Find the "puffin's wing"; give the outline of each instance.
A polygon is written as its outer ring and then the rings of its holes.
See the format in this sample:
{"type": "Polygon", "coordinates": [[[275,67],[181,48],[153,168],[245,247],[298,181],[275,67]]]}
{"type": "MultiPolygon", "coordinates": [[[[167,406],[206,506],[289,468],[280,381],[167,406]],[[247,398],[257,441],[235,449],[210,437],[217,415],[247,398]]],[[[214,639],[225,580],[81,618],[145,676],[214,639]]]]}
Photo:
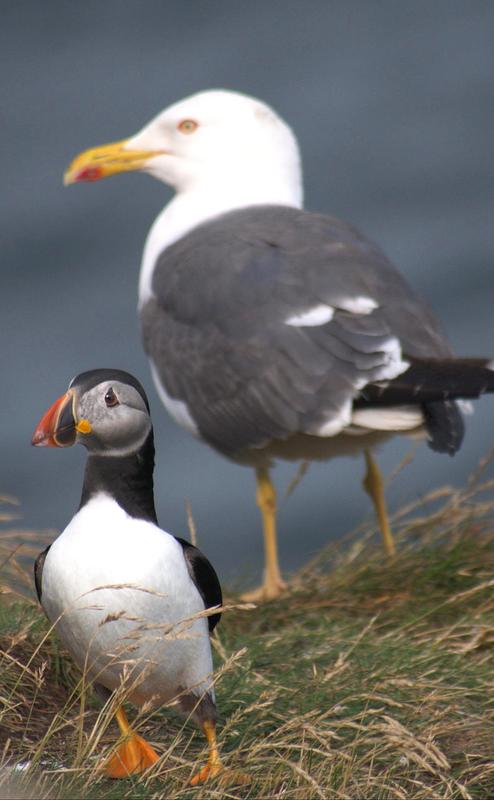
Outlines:
{"type": "Polygon", "coordinates": [[[52,545],[48,545],[37,557],[34,564],[34,578],[37,595],[39,601],[41,604],[42,590],[42,576],[44,563],[49,550],[52,545]]]}
{"type": "Polygon", "coordinates": [[[350,423],[352,403],[366,384],[392,379],[406,370],[409,357],[447,358],[452,354],[439,326],[426,304],[418,298],[377,247],[348,225],[325,216],[283,207],[260,206],[231,212],[202,225],[165,250],[156,263],[152,284],[154,297],[140,308],[144,345],[164,390],[171,399],[181,401],[204,439],[228,455],[298,432],[332,436],[350,423]]]}
{"type": "MultiPolygon", "coordinates": [[[[183,549],[185,559],[190,576],[202,598],[206,609],[222,605],[222,592],[219,580],[213,567],[209,561],[199,549],[185,540],[178,537],[175,537],[183,549]]],[[[212,632],[219,621],[221,617],[221,613],[209,615],[208,620],[209,631],[212,632]]]]}

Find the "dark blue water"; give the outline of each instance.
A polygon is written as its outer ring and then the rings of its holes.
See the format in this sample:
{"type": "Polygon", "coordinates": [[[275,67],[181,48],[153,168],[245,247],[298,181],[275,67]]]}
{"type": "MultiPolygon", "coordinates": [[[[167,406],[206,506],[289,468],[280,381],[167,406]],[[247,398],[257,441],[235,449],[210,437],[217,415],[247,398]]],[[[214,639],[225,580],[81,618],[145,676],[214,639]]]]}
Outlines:
{"type": "MultiPolygon", "coordinates": [[[[79,498],[83,451],[33,451],[28,440],[41,413],[64,389],[74,373],[96,366],[117,366],[136,373],[148,389],[154,415],[157,445],[157,503],[162,526],[180,535],[186,531],[185,496],[191,501],[201,544],[225,578],[257,570],[262,558],[252,473],[232,465],[192,439],[169,420],[157,399],[141,347],[135,309],[138,266],[144,239],[151,222],[170,195],[164,186],[135,173],[94,185],[63,189],[62,172],[74,154],[86,147],[130,135],[167,104],[200,89],[222,86],[252,93],[271,103],[293,125],[305,156],[306,206],[348,218],[381,244],[418,290],[430,299],[460,354],[494,354],[493,144],[494,140],[494,4],[489,2],[338,2],[311,0],[307,2],[133,2],[16,2],[2,2],[0,36],[2,97],[1,198],[1,491],[19,497],[24,527],[61,529],[74,511],[79,498]]],[[[362,461],[347,460],[312,466],[301,486],[281,508],[281,554],[286,569],[302,563],[330,537],[339,537],[369,513],[368,500],[361,490],[362,461]]],[[[477,404],[462,451],[453,459],[432,454],[424,445],[388,493],[392,509],[444,482],[461,483],[494,440],[494,401],[488,397],[477,404]]],[[[398,439],[381,450],[379,461],[388,473],[407,450],[407,443],[398,439]]],[[[293,474],[294,466],[280,465],[275,473],[282,491],[293,474]]]]}

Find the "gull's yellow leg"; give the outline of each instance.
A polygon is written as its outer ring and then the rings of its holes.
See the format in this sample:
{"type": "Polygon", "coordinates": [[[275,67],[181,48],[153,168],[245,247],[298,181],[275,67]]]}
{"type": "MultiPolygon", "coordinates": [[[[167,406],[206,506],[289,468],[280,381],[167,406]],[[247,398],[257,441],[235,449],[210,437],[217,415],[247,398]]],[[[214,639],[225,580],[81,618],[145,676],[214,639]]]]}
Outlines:
{"type": "Polygon", "coordinates": [[[221,774],[220,781],[222,785],[233,784],[243,784],[250,783],[251,778],[243,773],[233,770],[225,769],[220,759],[217,744],[215,722],[208,720],[204,722],[202,727],[208,743],[209,753],[207,764],[203,767],[194,775],[190,781],[191,786],[195,786],[221,774]]]}
{"type": "Polygon", "coordinates": [[[154,750],[144,739],[133,732],[128,722],[124,709],[120,707],[116,713],[116,717],[123,740],[117,750],[102,766],[107,776],[114,778],[126,778],[132,775],[141,773],[157,761],[159,757],[154,750]]]}
{"type": "Polygon", "coordinates": [[[264,580],[262,586],[254,591],[245,593],[242,597],[246,600],[253,601],[272,599],[278,597],[286,586],[281,576],[278,559],[276,528],[276,492],[270,477],[268,468],[260,467],[256,469],[256,480],[257,486],[256,499],[262,515],[265,553],[265,559],[264,580]]]}
{"type": "Polygon", "coordinates": [[[382,536],[385,551],[388,556],[394,556],[396,552],[396,546],[390,528],[385,499],[383,481],[378,467],[370,451],[365,449],[366,470],[366,474],[363,481],[364,488],[371,498],[373,503],[378,520],[382,536]]]}

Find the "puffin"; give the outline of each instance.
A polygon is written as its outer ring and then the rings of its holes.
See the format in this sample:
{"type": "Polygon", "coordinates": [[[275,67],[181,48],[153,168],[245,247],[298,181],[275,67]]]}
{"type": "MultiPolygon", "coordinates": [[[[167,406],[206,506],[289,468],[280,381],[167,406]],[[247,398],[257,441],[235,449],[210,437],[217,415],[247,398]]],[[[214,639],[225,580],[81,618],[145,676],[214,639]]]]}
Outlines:
{"type": "Polygon", "coordinates": [[[300,151],[292,130],[271,107],[256,98],[226,90],[206,90],[168,106],[132,137],[78,154],[65,173],[64,183],[92,182],[126,171],[140,170],[174,188],[175,194],[156,219],[145,242],[140,274],[138,306],[144,347],[160,399],[175,421],[228,459],[255,468],[257,502],[262,513],[265,555],[264,582],[246,598],[257,600],[277,597],[285,587],[279,566],[276,525],[276,492],[269,472],[275,459],[311,461],[364,453],[366,468],[363,484],[374,504],[387,556],[395,555],[395,544],[389,523],[382,479],[372,450],[396,433],[425,439],[434,451],[455,455],[464,435],[463,401],[494,389],[493,360],[456,358],[440,325],[426,301],[419,297],[378,246],[351,225],[330,216],[304,210],[300,151]]]}
{"type": "MultiPolygon", "coordinates": [[[[88,451],[79,508],[60,536],[36,558],[34,569],[35,585],[40,605],[73,659],[104,700],[123,687],[125,699],[139,708],[146,704],[157,706],[174,701],[180,712],[191,718],[204,732],[209,746],[209,762],[192,777],[193,786],[217,775],[222,771],[216,740],[216,710],[210,637],[221,616],[222,591],[214,568],[198,548],[158,527],[153,494],[154,444],[148,400],[139,380],[120,369],[96,369],[76,375],[65,393],[51,405],[37,425],[31,443],[37,447],[68,447],[80,442],[88,451]]],[[[121,778],[141,773],[158,760],[157,752],[130,726],[122,704],[115,713],[122,740],[114,754],[100,765],[108,777],[121,778]]]]}

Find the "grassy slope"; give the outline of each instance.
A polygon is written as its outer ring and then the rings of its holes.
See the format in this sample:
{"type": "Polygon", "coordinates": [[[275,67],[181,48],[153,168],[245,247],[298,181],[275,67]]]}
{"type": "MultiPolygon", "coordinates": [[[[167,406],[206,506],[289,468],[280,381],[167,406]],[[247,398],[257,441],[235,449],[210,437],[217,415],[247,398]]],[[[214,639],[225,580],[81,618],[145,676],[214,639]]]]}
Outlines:
{"type": "Polygon", "coordinates": [[[358,536],[343,554],[330,550],[295,578],[289,596],[254,610],[238,609],[226,611],[215,643],[221,748],[228,765],[251,774],[252,785],[223,787],[214,782],[199,789],[187,789],[188,778],[205,754],[201,736],[166,709],[140,719],[141,731],[165,755],[154,776],[138,781],[113,782],[97,777],[93,765],[115,738],[115,726],[88,694],[79,695],[78,675],[51,637],[46,637],[47,627],[35,605],[22,602],[4,608],[1,616],[0,747],[6,765],[29,759],[34,763],[29,773],[14,773],[6,766],[0,774],[0,797],[31,796],[103,798],[218,798],[486,798],[494,796],[494,752],[492,648],[494,644],[494,539],[492,503],[485,501],[485,487],[471,486],[460,494],[448,495],[427,518],[401,524],[400,554],[393,564],[384,565],[381,549],[358,536]]]}

